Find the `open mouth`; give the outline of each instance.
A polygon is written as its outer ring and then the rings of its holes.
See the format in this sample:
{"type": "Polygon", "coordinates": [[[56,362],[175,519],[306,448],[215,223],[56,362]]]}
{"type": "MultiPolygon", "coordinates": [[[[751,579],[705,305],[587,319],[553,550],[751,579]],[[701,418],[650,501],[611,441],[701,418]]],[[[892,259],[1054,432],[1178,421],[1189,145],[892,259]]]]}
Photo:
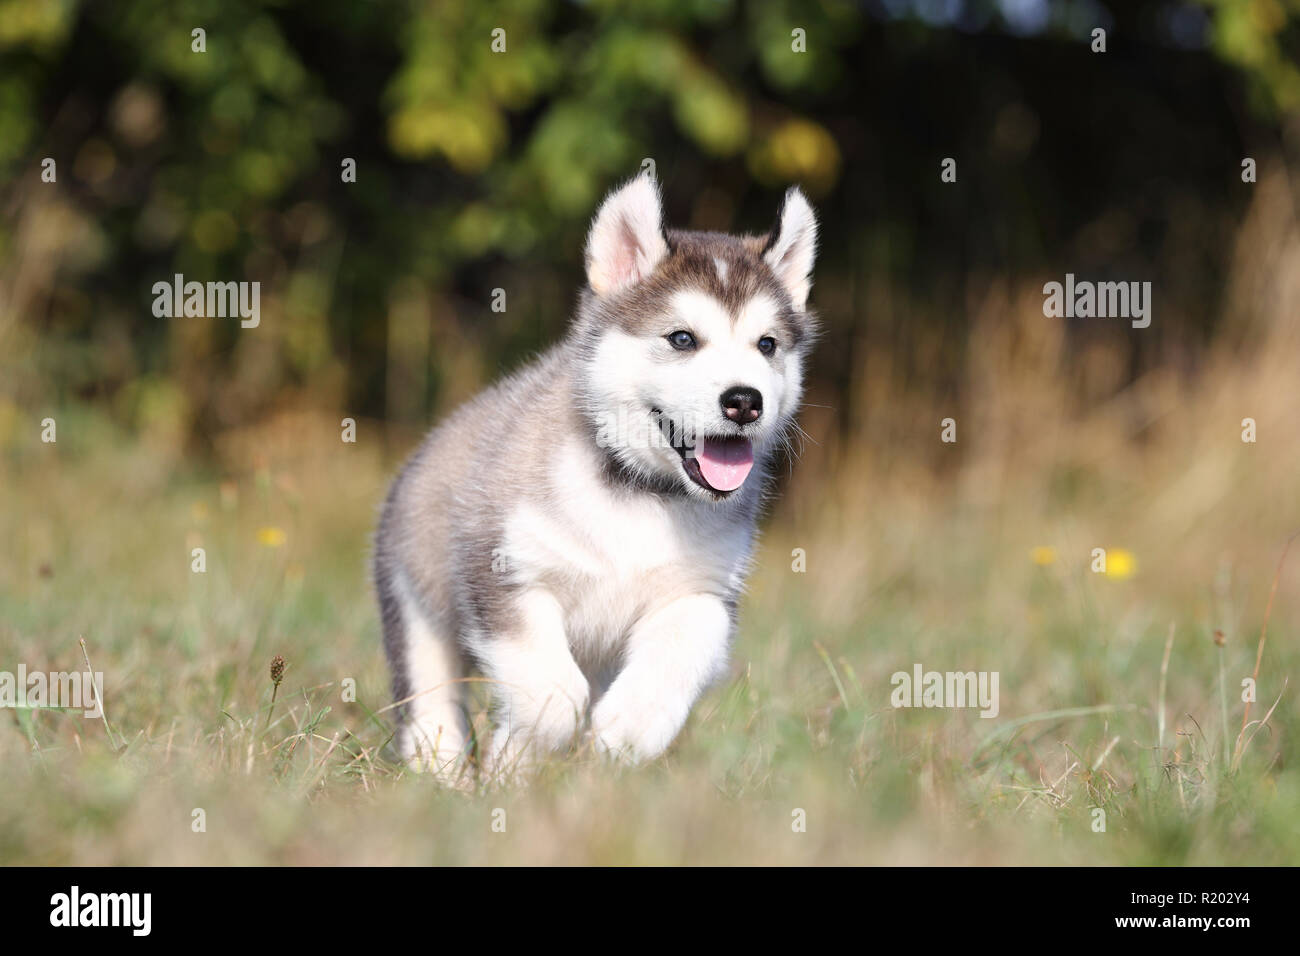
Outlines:
{"type": "Polygon", "coordinates": [[[661,416],[659,422],[661,430],[681,458],[684,471],[691,480],[703,489],[721,496],[729,494],[742,486],[753,467],[753,448],[751,440],[741,435],[713,436],[697,436],[692,447],[685,447],[685,439],[661,416]]]}
{"type": "Polygon", "coordinates": [[[702,437],[693,450],[693,457],[683,451],[683,466],[688,477],[707,490],[723,494],[729,493],[741,487],[753,467],[753,453],[751,440],[740,436],[725,437],[702,437]]]}

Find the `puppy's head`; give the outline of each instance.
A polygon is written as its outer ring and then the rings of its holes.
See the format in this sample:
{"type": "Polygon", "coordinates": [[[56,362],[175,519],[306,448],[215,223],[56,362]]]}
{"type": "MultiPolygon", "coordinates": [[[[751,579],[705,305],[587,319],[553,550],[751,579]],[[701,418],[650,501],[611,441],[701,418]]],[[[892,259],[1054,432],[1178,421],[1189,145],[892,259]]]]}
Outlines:
{"type": "Polygon", "coordinates": [[[707,500],[721,501],[760,477],[762,465],[790,428],[801,398],[804,360],[816,327],[807,305],[818,231],[813,211],[799,188],[787,191],[771,233],[755,237],[665,229],[657,185],[644,174],[612,193],[596,213],[585,252],[588,282],[576,330],[584,355],[581,389],[585,412],[596,428],[597,440],[625,471],[707,500]]]}

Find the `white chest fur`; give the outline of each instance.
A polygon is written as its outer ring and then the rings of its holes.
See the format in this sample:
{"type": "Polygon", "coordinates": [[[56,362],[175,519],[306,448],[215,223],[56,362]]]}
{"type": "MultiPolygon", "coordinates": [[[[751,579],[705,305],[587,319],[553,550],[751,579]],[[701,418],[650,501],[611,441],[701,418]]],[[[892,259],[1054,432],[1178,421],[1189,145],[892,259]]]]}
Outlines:
{"type": "Polygon", "coordinates": [[[689,594],[729,595],[740,589],[751,546],[754,528],[734,508],[685,500],[673,501],[612,488],[598,475],[596,456],[577,443],[560,447],[553,463],[549,487],[520,501],[506,516],[503,552],[514,581],[547,589],[561,603],[572,651],[583,656],[603,656],[614,648],[638,619],[669,602],[689,594]]]}

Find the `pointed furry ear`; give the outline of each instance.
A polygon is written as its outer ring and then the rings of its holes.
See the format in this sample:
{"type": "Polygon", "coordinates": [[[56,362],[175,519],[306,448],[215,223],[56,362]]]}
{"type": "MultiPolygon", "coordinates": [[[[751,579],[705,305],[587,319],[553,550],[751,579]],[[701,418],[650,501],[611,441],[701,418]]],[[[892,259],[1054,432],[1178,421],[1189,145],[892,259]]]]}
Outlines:
{"type": "Polygon", "coordinates": [[[795,310],[804,312],[811,286],[811,274],[816,252],[818,228],[814,212],[800,189],[792,186],[786,193],[774,228],[764,249],[764,259],[790,294],[795,310]]]}
{"type": "Polygon", "coordinates": [[[662,209],[657,185],[648,173],[643,173],[609,195],[598,210],[588,237],[586,249],[586,264],[588,280],[593,291],[600,296],[611,294],[632,285],[648,276],[668,252],[662,228],[662,209]]]}

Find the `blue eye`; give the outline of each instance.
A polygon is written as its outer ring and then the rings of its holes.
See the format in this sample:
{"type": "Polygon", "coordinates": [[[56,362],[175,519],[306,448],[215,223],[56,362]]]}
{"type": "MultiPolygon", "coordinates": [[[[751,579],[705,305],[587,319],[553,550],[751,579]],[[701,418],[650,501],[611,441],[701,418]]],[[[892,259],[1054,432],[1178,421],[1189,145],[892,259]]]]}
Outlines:
{"type": "Polygon", "coordinates": [[[696,340],[692,333],[684,330],[679,330],[668,334],[667,339],[673,348],[680,351],[684,351],[692,349],[696,347],[696,340]]]}
{"type": "Polygon", "coordinates": [[[776,346],[776,342],[774,338],[770,336],[764,336],[758,340],[757,346],[760,352],[764,355],[771,355],[775,350],[776,346]]]}

